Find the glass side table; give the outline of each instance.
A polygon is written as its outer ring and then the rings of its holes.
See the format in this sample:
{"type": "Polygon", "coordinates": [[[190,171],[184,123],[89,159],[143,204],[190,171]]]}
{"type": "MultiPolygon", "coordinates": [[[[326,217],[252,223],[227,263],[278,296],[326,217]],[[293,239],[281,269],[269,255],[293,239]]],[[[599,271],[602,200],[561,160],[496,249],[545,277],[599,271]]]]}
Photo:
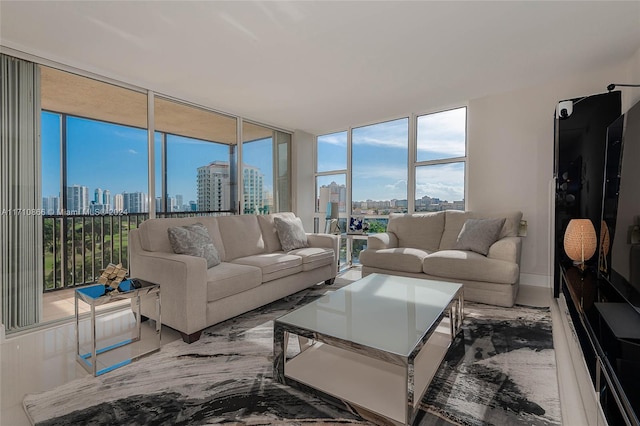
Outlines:
{"type": "Polygon", "coordinates": [[[101,284],[75,289],[76,355],[77,361],[90,373],[96,376],[106,373],[114,369],[128,364],[137,359],[160,350],[161,340],[161,308],[160,285],[140,280],[135,280],[136,288],[131,279],[122,282],[117,290],[107,291],[108,287],[101,284]],[[102,348],[97,348],[96,333],[96,307],[125,299],[135,299],[135,309],[137,336],[102,348]],[[156,344],[154,348],[102,369],[98,369],[97,357],[101,354],[141,340],[141,321],[140,308],[141,298],[155,297],[156,305],[156,323],[155,330],[156,344]],[[82,301],[90,306],[91,334],[90,344],[92,350],[87,353],[81,353],[79,325],[80,320],[79,307],[79,301],[82,301]]]}

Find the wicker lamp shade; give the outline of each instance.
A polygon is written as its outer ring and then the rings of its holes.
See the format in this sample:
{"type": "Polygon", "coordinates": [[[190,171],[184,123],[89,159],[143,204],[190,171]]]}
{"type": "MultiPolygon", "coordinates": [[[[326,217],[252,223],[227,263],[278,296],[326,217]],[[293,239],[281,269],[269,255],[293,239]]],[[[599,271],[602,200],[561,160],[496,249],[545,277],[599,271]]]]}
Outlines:
{"type": "Polygon", "coordinates": [[[595,230],[592,222],[588,219],[572,219],[567,226],[564,237],[564,248],[567,255],[570,258],[576,263],[582,265],[594,255],[597,247],[597,239],[595,230]]]}

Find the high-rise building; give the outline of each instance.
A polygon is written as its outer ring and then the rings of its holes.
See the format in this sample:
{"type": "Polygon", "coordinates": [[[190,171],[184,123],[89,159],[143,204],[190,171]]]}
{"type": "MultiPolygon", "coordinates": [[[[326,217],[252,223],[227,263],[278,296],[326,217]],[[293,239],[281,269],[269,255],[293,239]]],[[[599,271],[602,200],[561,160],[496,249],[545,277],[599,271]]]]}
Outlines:
{"type": "Polygon", "coordinates": [[[88,187],[79,185],[74,185],[67,188],[67,209],[68,213],[73,214],[85,214],[89,212],[89,202],[88,187]]]}
{"type": "Polygon", "coordinates": [[[162,212],[162,197],[156,197],[155,200],[155,211],[158,212],[162,212]]]}
{"type": "Polygon", "coordinates": [[[129,213],[144,213],[148,212],[148,201],[146,193],[141,192],[137,192],[129,193],[125,192],[122,194],[123,198],[123,209],[129,213]]]}
{"type": "Polygon", "coordinates": [[[59,197],[53,196],[43,197],[42,207],[44,211],[44,214],[51,215],[59,214],[60,205],[59,204],[59,197]]]}
{"type": "Polygon", "coordinates": [[[318,212],[323,213],[330,213],[327,209],[328,204],[334,202],[338,202],[339,211],[346,212],[346,186],[343,184],[340,185],[333,181],[328,185],[323,185],[319,188],[318,201],[318,212]]]}
{"type": "Polygon", "coordinates": [[[96,188],[94,194],[94,204],[102,204],[103,202],[103,190],[100,188],[96,188]]]}
{"type": "Polygon", "coordinates": [[[192,200],[190,201],[189,202],[189,210],[192,211],[197,211],[197,202],[192,200]]]}
{"type": "Polygon", "coordinates": [[[183,196],[180,194],[176,194],[175,198],[176,210],[174,211],[182,211],[184,210],[183,201],[183,196]]]}
{"type": "Polygon", "coordinates": [[[113,210],[117,212],[120,212],[124,211],[124,198],[122,194],[115,194],[113,198],[113,210]]]}
{"type": "MultiPolygon", "coordinates": [[[[205,166],[197,168],[197,185],[198,191],[197,210],[204,211],[230,210],[230,193],[231,183],[229,162],[223,161],[215,161],[205,166]]],[[[264,193],[264,177],[260,169],[254,166],[244,164],[243,169],[243,182],[244,200],[243,207],[245,213],[267,213],[269,208],[265,202],[266,200],[264,193]]]]}
{"type": "Polygon", "coordinates": [[[245,164],[243,167],[243,185],[244,207],[244,213],[268,213],[268,211],[264,211],[265,204],[263,175],[259,168],[245,164]]]}
{"type": "Polygon", "coordinates": [[[107,209],[111,208],[112,202],[111,198],[111,194],[109,190],[108,189],[103,191],[102,204],[104,204],[107,208],[107,209]]]}
{"type": "Polygon", "coordinates": [[[229,163],[224,161],[215,161],[205,166],[197,168],[197,192],[198,196],[197,203],[197,209],[203,211],[230,210],[230,184],[229,163]]]}

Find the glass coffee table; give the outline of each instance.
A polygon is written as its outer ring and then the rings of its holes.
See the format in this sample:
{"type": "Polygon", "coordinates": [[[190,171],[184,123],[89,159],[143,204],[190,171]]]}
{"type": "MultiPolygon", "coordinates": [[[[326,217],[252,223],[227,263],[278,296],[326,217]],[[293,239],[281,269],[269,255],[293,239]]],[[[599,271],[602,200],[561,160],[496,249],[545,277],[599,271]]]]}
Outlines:
{"type": "Polygon", "coordinates": [[[141,280],[125,280],[120,285],[118,290],[109,290],[107,285],[99,284],[75,289],[76,353],[76,359],[88,372],[96,376],[106,373],[114,369],[130,363],[134,360],[158,351],[161,345],[161,310],[160,285],[141,280]],[[98,348],[96,336],[96,307],[126,299],[134,299],[137,336],[104,347],[98,348]],[[123,360],[100,369],[98,367],[98,356],[102,354],[141,340],[142,333],[140,308],[141,298],[154,297],[156,304],[155,343],[154,347],[134,356],[130,356],[123,360]],[[79,300],[90,306],[90,347],[88,351],[81,350],[80,337],[80,323],[79,300]]]}
{"type": "Polygon", "coordinates": [[[317,395],[354,411],[366,418],[399,424],[411,424],[415,419],[421,399],[453,340],[461,329],[463,317],[463,299],[462,284],[439,281],[378,274],[372,274],[340,289],[327,294],[317,300],[275,320],[274,325],[274,377],[279,382],[317,395]],[[299,348],[287,353],[290,334],[298,336],[299,348]]]}

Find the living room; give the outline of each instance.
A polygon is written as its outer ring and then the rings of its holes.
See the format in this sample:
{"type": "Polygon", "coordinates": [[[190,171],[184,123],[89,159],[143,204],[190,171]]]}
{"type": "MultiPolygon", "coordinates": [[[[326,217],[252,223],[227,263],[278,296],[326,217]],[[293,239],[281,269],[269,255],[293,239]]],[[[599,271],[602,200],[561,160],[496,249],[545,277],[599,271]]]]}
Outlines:
{"type": "MultiPolygon", "coordinates": [[[[414,144],[417,117],[465,107],[464,209],[471,211],[521,211],[528,231],[522,241],[519,285],[551,291],[553,286],[552,233],[554,150],[554,115],[557,102],[605,92],[609,83],[638,83],[640,72],[640,5],[636,2],[459,2],[385,2],[327,3],[323,2],[193,3],[116,3],[1,2],[0,53],[54,69],[153,92],[157,95],[209,109],[211,113],[242,117],[244,122],[290,135],[290,207],[310,233],[318,220],[323,227],[327,209],[317,202],[317,138],[339,132],[347,134],[360,127],[406,118],[411,124],[407,144],[414,144]]],[[[622,112],[640,100],[640,89],[630,88],[622,90],[622,112]]],[[[407,176],[406,198],[411,199],[416,177],[407,176]]],[[[2,327],[2,347],[16,339],[2,327]]],[[[28,385],[14,385],[24,394],[33,392],[28,385]]],[[[3,352],[3,372],[8,358],[3,352]]],[[[73,366],[75,359],[62,361],[73,366]]]]}

